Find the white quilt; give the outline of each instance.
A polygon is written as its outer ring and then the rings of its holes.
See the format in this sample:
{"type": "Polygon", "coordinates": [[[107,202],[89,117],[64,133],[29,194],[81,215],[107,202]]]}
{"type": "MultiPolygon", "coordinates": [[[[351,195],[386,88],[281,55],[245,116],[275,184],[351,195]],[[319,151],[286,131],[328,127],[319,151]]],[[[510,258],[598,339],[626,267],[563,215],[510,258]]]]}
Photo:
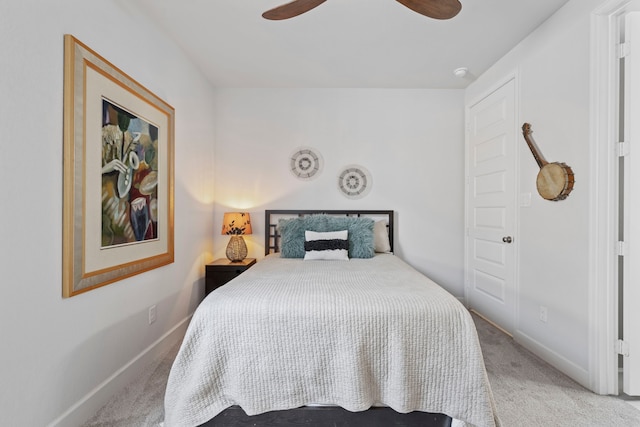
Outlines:
{"type": "Polygon", "coordinates": [[[196,310],[170,374],[165,397],[165,426],[185,427],[201,425],[231,405],[240,405],[249,415],[313,404],[338,405],[350,411],[363,411],[374,405],[385,405],[403,413],[415,410],[446,414],[469,425],[485,427],[499,425],[474,324],[468,312],[459,301],[433,282],[393,255],[380,254],[371,259],[353,259],[349,261],[306,261],[269,256],[235,279],[210,294],[196,310]]]}

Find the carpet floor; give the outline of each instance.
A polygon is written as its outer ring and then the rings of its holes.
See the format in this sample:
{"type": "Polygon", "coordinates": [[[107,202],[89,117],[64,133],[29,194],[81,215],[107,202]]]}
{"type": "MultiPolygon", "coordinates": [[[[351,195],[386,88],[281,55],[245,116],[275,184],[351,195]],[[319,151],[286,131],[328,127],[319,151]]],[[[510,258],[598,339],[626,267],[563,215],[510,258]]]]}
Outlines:
{"type": "MultiPolygon", "coordinates": [[[[618,397],[597,395],[584,388],[516,343],[511,338],[482,319],[474,315],[489,378],[502,424],[506,427],[548,427],[553,426],[574,427],[607,427],[612,426],[629,427],[640,426],[640,410],[633,406],[640,401],[618,397]]],[[[116,395],[87,422],[82,427],[148,427],[161,425],[163,418],[163,397],[169,370],[179,348],[177,343],[166,355],[144,370],[137,379],[116,395]]]]}

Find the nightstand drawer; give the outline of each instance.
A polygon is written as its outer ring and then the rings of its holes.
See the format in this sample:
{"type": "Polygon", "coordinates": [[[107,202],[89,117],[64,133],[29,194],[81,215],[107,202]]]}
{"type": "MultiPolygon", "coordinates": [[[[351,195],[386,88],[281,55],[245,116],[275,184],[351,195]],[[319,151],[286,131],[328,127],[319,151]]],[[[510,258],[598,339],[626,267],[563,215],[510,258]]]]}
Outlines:
{"type": "Polygon", "coordinates": [[[205,286],[205,296],[217,288],[225,284],[239,275],[256,263],[256,259],[252,258],[247,258],[240,262],[232,262],[227,259],[218,259],[206,265],[205,286]]]}

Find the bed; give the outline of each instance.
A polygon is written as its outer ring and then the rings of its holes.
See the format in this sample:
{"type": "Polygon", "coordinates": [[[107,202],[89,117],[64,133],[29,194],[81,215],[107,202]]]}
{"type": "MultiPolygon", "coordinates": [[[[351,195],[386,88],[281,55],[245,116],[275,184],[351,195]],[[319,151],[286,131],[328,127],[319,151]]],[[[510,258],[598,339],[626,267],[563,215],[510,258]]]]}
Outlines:
{"type": "Polygon", "coordinates": [[[165,427],[232,426],[484,426],[499,426],[474,323],[462,304],[438,285],[393,255],[394,211],[313,211],[269,210],[265,212],[265,257],[246,272],[209,294],[195,312],[170,373],[165,396],[165,427]]]}

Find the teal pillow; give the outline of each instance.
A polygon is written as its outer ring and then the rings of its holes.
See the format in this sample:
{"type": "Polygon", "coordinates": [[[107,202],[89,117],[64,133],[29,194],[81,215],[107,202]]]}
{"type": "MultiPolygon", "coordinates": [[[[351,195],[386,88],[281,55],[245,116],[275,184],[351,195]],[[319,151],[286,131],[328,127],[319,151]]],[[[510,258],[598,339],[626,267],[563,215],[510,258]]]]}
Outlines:
{"type": "Polygon", "coordinates": [[[370,258],[374,256],[374,220],[370,218],[360,217],[329,217],[326,231],[333,231],[348,230],[349,250],[348,248],[349,258],[370,258]]]}
{"type": "Polygon", "coordinates": [[[300,217],[289,219],[280,219],[278,222],[278,228],[280,236],[280,256],[286,258],[304,258],[305,254],[304,243],[306,230],[318,232],[324,232],[326,227],[326,215],[308,215],[310,216],[300,217]]]}
{"type": "Polygon", "coordinates": [[[349,258],[370,258],[374,256],[374,219],[362,217],[337,217],[321,214],[289,219],[279,219],[278,226],[281,238],[280,243],[280,253],[283,258],[304,258],[305,254],[304,243],[306,230],[320,232],[348,230],[349,251],[349,258]]]}

